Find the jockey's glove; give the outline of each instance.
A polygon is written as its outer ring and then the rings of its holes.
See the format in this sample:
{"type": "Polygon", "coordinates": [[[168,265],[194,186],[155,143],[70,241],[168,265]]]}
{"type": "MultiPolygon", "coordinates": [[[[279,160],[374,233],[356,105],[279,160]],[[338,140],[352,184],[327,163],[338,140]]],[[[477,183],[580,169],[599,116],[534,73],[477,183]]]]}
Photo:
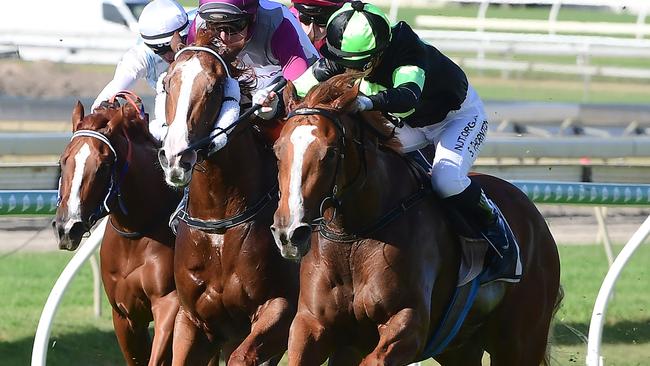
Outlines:
{"type": "Polygon", "coordinates": [[[351,112],[358,112],[370,110],[373,108],[373,103],[371,99],[364,95],[358,95],[353,106],[351,112]]]}
{"type": "Polygon", "coordinates": [[[227,134],[222,132],[223,130],[219,128],[218,128],[214,130],[213,134],[216,133],[216,134],[212,139],[210,145],[209,143],[208,152],[208,156],[210,156],[215,153],[221,149],[226,145],[228,136],[227,135],[227,134]]]}
{"type": "Polygon", "coordinates": [[[277,110],[279,102],[279,96],[274,92],[272,90],[275,85],[275,83],[266,87],[255,92],[252,100],[253,104],[261,105],[263,106],[255,111],[255,115],[265,120],[269,120],[275,117],[277,110]]]}

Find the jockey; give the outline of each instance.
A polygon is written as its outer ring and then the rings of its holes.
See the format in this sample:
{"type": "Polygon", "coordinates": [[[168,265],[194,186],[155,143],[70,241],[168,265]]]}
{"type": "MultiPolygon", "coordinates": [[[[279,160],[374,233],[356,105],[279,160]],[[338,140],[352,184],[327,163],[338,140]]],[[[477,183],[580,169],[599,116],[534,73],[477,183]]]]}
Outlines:
{"type": "Polygon", "coordinates": [[[328,19],[332,14],[343,6],[343,4],[350,0],[292,0],[293,7],[290,10],[300,22],[303,29],[318,51],[325,43],[325,30],[328,19]]]}
{"type": "MultiPolygon", "coordinates": [[[[284,5],[268,0],[199,0],[198,16],[191,25],[187,43],[193,42],[200,27],[214,27],[218,32],[221,42],[227,47],[238,51],[238,59],[255,72],[257,84],[253,102],[265,100],[274,83],[282,76],[289,80],[294,80],[305,72],[310,65],[318,59],[318,53],[298,24],[295,18],[284,5]]],[[[255,113],[263,119],[272,119],[276,108],[262,108],[255,113]]]]}
{"type": "MultiPolygon", "coordinates": [[[[154,0],[145,6],[139,18],[141,41],[126,52],[118,64],[113,78],[104,88],[93,103],[91,110],[96,109],[102,101],[107,100],[120,91],[132,88],[138,79],[145,79],[152,89],[157,90],[157,84],[160,75],[165,72],[175,56],[170,47],[171,38],[175,31],[180,32],[181,37],[185,38],[189,29],[188,13],[174,0],[154,0]]],[[[149,124],[149,128],[152,135],[160,141],[166,133],[166,126],[164,122],[164,114],[158,117],[159,113],[155,113],[155,118],[149,124]]]]}
{"type": "Polygon", "coordinates": [[[484,240],[494,248],[492,264],[483,275],[482,283],[498,280],[519,282],[522,270],[515,238],[500,210],[488,199],[479,185],[468,178],[467,173],[477,158],[488,131],[488,123],[481,99],[469,83],[463,70],[434,47],[421,40],[406,22],[400,22],[391,27],[386,15],[376,6],[358,1],[346,4],[329,19],[327,26],[326,44],[321,50],[323,57],[294,83],[299,95],[304,96],[311,87],[332,76],[350,69],[363,72],[365,76],[360,81],[360,93],[354,107],[356,111],[377,110],[401,118],[404,126],[395,130],[406,153],[435,143],[435,156],[432,167],[432,185],[452,214],[452,223],[463,239],[473,241],[484,240]]]}

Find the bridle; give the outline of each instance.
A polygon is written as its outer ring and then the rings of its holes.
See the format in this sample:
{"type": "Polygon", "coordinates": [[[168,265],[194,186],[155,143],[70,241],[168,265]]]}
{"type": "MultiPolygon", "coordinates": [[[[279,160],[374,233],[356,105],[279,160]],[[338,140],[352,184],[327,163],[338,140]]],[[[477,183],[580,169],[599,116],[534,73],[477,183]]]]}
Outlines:
{"type": "MultiPolygon", "coordinates": [[[[199,151],[204,149],[209,146],[213,138],[222,134],[225,134],[230,141],[231,135],[237,134],[233,130],[238,126],[240,122],[247,120],[256,110],[263,106],[255,104],[250,108],[241,114],[238,118],[228,126],[222,129],[215,130],[207,136],[200,139],[192,143],[185,149],[176,154],[177,157],[191,151],[199,151]]],[[[189,51],[206,52],[217,58],[217,59],[222,65],[228,78],[232,78],[227,63],[219,53],[210,47],[198,46],[189,46],[181,49],[175,54],[175,61],[184,51],[189,51]]],[[[277,82],[272,90],[275,92],[279,92],[286,84],[286,79],[280,78],[277,82]]],[[[224,97],[222,102],[233,101],[237,101],[233,98],[229,97],[224,97]]]]}
{"type": "Polygon", "coordinates": [[[361,166],[355,176],[349,184],[344,184],[340,189],[337,180],[342,161],[345,156],[346,146],[346,129],[340,118],[333,110],[322,108],[314,108],[304,107],[292,111],[286,116],[287,120],[296,116],[310,116],[319,115],[324,117],[334,125],[337,131],[337,145],[335,149],[338,153],[334,172],[329,190],[330,193],[321,201],[319,208],[319,217],[313,220],[311,225],[321,227],[330,223],[334,220],[337,211],[341,206],[344,200],[344,196],[351,192],[351,188],[356,185],[360,188],[364,186],[367,176],[367,164],[363,142],[364,135],[361,127],[361,136],[357,139],[352,139],[360,156],[361,166]],[[329,201],[334,210],[330,220],[325,221],[324,214],[329,201]],[[362,174],[364,177],[360,184],[356,184],[362,174]]]}
{"type": "MultiPolygon", "coordinates": [[[[201,52],[205,52],[216,58],[222,66],[226,74],[226,78],[232,78],[228,66],[228,64],[220,54],[212,48],[203,46],[188,46],[177,51],[173,60],[177,60],[183,53],[188,51],[201,52]]],[[[191,144],[185,149],[177,154],[178,157],[189,151],[198,151],[207,147],[214,137],[221,134],[225,134],[229,138],[232,131],[236,124],[234,123],[225,129],[218,130],[216,133],[211,133],[207,136],[191,144]]],[[[229,101],[236,101],[233,97],[223,97],[222,103],[229,101]]]]}
{"type": "MultiPolygon", "coordinates": [[[[97,131],[82,129],[73,133],[70,141],[80,137],[88,137],[96,139],[107,145],[113,154],[112,169],[109,186],[102,202],[93,212],[89,217],[88,222],[84,224],[87,232],[99,219],[109,214],[110,210],[109,203],[112,199],[117,198],[118,207],[124,214],[128,216],[128,211],[122,197],[121,187],[132,160],[132,143],[125,131],[124,135],[127,142],[127,155],[123,166],[118,175],[117,169],[118,155],[110,140],[103,134],[97,131]]],[[[136,95],[130,91],[120,91],[109,99],[109,103],[115,103],[117,98],[123,98],[139,112],[141,119],[145,120],[145,114],[141,99],[136,95]]],[[[59,178],[59,188],[57,192],[57,207],[59,206],[62,198],[60,195],[60,186],[61,182],[59,178]]]]}
{"type": "MultiPolygon", "coordinates": [[[[272,188],[250,207],[244,211],[234,216],[228,218],[211,220],[207,220],[196,218],[191,216],[185,207],[180,209],[172,215],[171,222],[175,217],[184,222],[189,226],[209,233],[224,234],[227,229],[237,226],[250,221],[254,218],[270,203],[277,197],[278,187],[277,182],[272,188]]],[[[237,119],[227,127],[198,140],[191,144],[185,149],[177,154],[177,157],[189,151],[197,151],[206,148],[213,138],[220,134],[226,134],[229,141],[235,127],[242,121],[248,118],[257,108],[252,108],[245,112],[237,119]]],[[[222,65],[228,78],[231,78],[228,65],[220,54],[209,47],[197,46],[191,46],[180,49],[176,54],[175,60],[185,51],[190,51],[207,52],[216,58],[222,65]]],[[[188,196],[188,192],[186,189],[183,199],[187,202],[188,196]]],[[[223,102],[236,99],[230,97],[224,97],[223,102]]]]}
{"type": "MultiPolygon", "coordinates": [[[[121,191],[121,186],[129,167],[132,156],[132,143],[125,133],[128,144],[128,151],[126,160],[118,175],[117,168],[118,156],[116,151],[108,138],[101,133],[93,130],[79,130],[72,134],[71,141],[80,137],[88,137],[96,139],[107,145],[113,154],[112,169],[109,186],[102,202],[89,217],[86,227],[87,231],[101,218],[109,214],[110,212],[109,202],[116,197],[119,209],[126,215],[128,215],[128,211],[123,201],[121,191]]],[[[61,201],[60,190],[60,181],[57,202],[58,207],[61,201]]]]}
{"type": "MultiPolygon", "coordinates": [[[[297,116],[321,115],[333,123],[337,130],[337,149],[342,149],[338,156],[329,195],[324,198],[320,205],[320,216],[312,221],[310,225],[323,237],[334,242],[350,243],[360,240],[365,236],[385,226],[400,216],[433,192],[429,184],[421,184],[418,191],[399,202],[396,206],[381,216],[371,224],[353,233],[346,233],[339,230],[333,230],[329,227],[336,215],[336,210],[343,205],[345,195],[352,191],[352,187],[356,185],[360,175],[365,174],[362,182],[358,185],[360,189],[365,185],[368,175],[368,168],[363,144],[365,124],[360,124],[360,138],[351,139],[357,147],[362,165],[352,181],[339,190],[337,183],[337,176],[344,157],[346,129],[338,115],[332,110],[320,108],[299,108],[287,114],[287,119],[297,116]],[[325,205],[331,200],[334,211],[330,220],[325,220],[324,215],[325,205]]],[[[385,137],[380,134],[375,130],[379,137],[385,137]]]]}

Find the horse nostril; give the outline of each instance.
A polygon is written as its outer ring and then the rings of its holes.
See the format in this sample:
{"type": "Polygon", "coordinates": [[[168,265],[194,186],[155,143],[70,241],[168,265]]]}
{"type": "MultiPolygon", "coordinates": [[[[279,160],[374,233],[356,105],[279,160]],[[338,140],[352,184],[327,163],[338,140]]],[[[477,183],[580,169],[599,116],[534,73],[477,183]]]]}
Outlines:
{"type": "Polygon", "coordinates": [[[186,162],[184,161],[180,163],[181,168],[185,171],[188,171],[192,169],[192,164],[190,162],[186,162]]]}
{"type": "Polygon", "coordinates": [[[160,163],[163,168],[168,168],[169,164],[168,160],[165,155],[165,153],[163,149],[159,149],[161,150],[158,150],[158,159],[160,163]]]}
{"type": "Polygon", "coordinates": [[[311,234],[311,227],[306,225],[302,226],[300,226],[295,229],[291,234],[291,236],[290,240],[292,243],[299,244],[299,245],[308,242],[310,238],[311,234]]]}

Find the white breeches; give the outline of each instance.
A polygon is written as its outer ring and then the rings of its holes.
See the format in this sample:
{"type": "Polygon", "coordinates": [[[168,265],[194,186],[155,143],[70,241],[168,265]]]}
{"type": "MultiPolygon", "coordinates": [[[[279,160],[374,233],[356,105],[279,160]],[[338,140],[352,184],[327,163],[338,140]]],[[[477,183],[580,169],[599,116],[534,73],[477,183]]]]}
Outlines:
{"type": "Polygon", "coordinates": [[[460,109],[449,113],[443,121],[427,127],[413,128],[405,124],[403,128],[396,128],[397,137],[401,140],[405,153],[420,149],[431,144],[435,144],[435,155],[432,166],[432,186],[443,199],[460,193],[470,185],[470,179],[466,176],[479,154],[488,132],[488,123],[483,104],[475,90],[469,85],[467,96],[460,109]]]}

